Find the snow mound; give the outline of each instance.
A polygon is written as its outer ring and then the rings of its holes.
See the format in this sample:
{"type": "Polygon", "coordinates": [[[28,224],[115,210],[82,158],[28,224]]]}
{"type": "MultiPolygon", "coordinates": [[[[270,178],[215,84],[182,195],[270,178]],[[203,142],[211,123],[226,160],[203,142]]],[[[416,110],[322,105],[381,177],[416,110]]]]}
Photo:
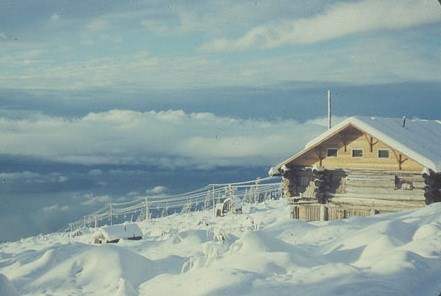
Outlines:
{"type": "Polygon", "coordinates": [[[42,294],[59,292],[69,294],[69,291],[75,291],[81,294],[87,293],[115,295],[137,295],[132,291],[136,291],[139,284],[156,275],[154,263],[146,258],[125,248],[114,245],[104,245],[100,246],[80,244],[70,244],[34,253],[29,259],[23,262],[17,262],[9,272],[10,276],[15,279],[20,286],[28,286],[32,293],[42,294]],[[96,291],[96,287],[101,287],[100,291],[96,291]]]}
{"type": "Polygon", "coordinates": [[[7,277],[0,273],[0,295],[5,296],[17,296],[19,295],[16,288],[13,285],[8,279],[7,277]]]}
{"type": "Polygon", "coordinates": [[[429,238],[433,236],[439,235],[439,234],[441,231],[441,223],[428,223],[430,224],[425,224],[419,227],[415,232],[413,236],[413,240],[423,239],[425,238],[429,238]]]}
{"type": "Polygon", "coordinates": [[[231,253],[235,253],[237,251],[247,253],[266,252],[270,251],[269,241],[265,240],[262,234],[249,230],[234,244],[232,246],[230,250],[231,253]]]}
{"type": "MultiPolygon", "coordinates": [[[[215,218],[212,211],[175,214],[165,217],[137,223],[144,235],[140,241],[123,240],[116,244],[93,245],[93,232],[72,238],[63,233],[40,236],[11,243],[0,244],[0,272],[9,278],[1,278],[0,287],[13,285],[26,295],[165,295],[355,295],[439,295],[441,291],[441,204],[435,204],[416,210],[336,221],[309,223],[290,219],[285,201],[270,201],[265,203],[245,205],[245,214],[231,215],[215,218]]],[[[0,295],[9,295],[0,289],[0,295]]]]}

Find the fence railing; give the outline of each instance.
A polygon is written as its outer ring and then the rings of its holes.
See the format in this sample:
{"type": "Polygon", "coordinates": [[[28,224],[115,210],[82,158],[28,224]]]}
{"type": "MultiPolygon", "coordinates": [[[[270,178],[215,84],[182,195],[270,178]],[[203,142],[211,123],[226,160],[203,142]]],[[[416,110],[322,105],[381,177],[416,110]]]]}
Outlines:
{"type": "Polygon", "coordinates": [[[189,192],[173,195],[139,196],[130,201],[121,203],[111,203],[97,211],[86,215],[77,221],[68,224],[68,226],[61,230],[73,232],[84,228],[95,227],[120,223],[127,221],[140,221],[156,217],[166,216],[172,213],[181,212],[209,210],[213,210],[213,216],[216,205],[231,197],[238,198],[244,203],[253,203],[262,201],[268,199],[278,199],[282,197],[281,181],[273,182],[278,178],[274,177],[265,178],[235,183],[211,184],[189,192]]]}

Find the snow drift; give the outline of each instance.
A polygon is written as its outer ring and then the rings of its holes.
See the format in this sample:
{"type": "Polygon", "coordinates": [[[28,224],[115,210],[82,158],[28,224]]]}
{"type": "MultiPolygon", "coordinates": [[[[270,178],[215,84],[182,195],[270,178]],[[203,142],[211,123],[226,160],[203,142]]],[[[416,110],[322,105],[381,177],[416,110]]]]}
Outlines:
{"type": "Polygon", "coordinates": [[[0,295],[5,296],[14,296],[19,295],[16,289],[8,279],[7,277],[6,277],[2,274],[0,274],[0,295]]]}
{"type": "Polygon", "coordinates": [[[438,295],[441,291],[441,204],[435,204],[421,209],[366,218],[357,217],[347,220],[309,223],[290,219],[284,201],[270,201],[262,204],[244,205],[242,214],[215,218],[212,211],[177,214],[137,224],[143,232],[143,239],[139,241],[122,240],[114,245],[92,245],[94,231],[75,238],[59,233],[31,238],[0,245],[0,272],[9,278],[0,277],[0,295],[16,295],[14,286],[24,295],[82,295],[87,294],[102,295],[237,295],[438,295]]]}

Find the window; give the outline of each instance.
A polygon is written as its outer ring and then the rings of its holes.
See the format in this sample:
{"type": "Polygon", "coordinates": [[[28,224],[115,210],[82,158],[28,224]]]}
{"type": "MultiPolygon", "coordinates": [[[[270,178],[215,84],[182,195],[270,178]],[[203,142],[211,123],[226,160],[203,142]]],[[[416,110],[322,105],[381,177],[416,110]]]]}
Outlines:
{"type": "Polygon", "coordinates": [[[363,150],[361,149],[353,149],[352,152],[352,157],[363,157],[363,150]]]}
{"type": "Polygon", "coordinates": [[[333,148],[327,148],[327,156],[330,157],[337,157],[337,149],[333,148]]]}
{"type": "Polygon", "coordinates": [[[379,149],[378,152],[378,158],[389,158],[389,150],[385,149],[379,149]]]}

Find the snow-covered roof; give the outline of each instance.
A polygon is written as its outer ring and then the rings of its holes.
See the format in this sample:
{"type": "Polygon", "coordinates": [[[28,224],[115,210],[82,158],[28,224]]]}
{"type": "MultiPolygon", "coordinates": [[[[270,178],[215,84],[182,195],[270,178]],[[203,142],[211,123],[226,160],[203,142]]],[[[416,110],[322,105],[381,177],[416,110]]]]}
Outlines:
{"type": "Polygon", "coordinates": [[[338,124],[312,140],[306,144],[305,149],[276,166],[275,169],[280,170],[282,166],[292,161],[314,147],[338,133],[342,130],[351,125],[371,135],[391,147],[413,159],[426,167],[431,169],[437,172],[441,172],[441,121],[435,120],[407,119],[403,128],[403,118],[360,117],[351,117],[338,124]]]}
{"type": "Polygon", "coordinates": [[[136,223],[124,223],[124,224],[108,225],[101,227],[98,231],[98,233],[101,233],[106,239],[110,241],[118,239],[123,239],[142,236],[142,232],[136,223]]]}

